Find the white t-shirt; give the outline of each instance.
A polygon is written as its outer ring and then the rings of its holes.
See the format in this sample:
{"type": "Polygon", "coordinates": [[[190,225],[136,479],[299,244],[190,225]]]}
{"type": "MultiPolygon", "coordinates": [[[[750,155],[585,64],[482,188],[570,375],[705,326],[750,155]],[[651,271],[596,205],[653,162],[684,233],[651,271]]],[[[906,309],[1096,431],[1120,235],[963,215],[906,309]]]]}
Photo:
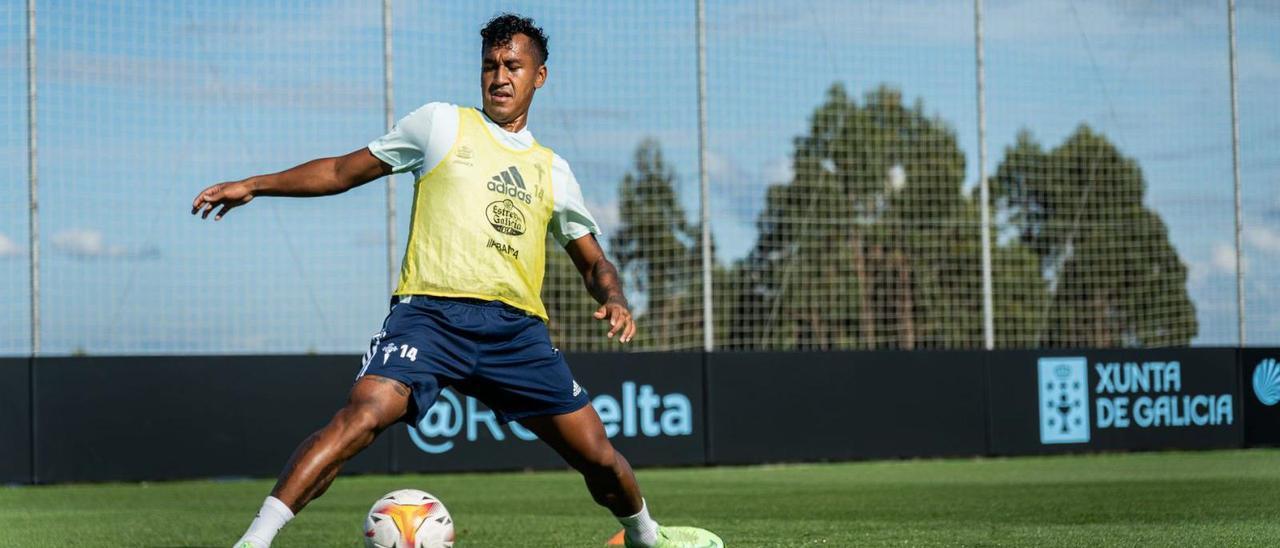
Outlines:
{"type": "MultiPolygon", "coordinates": [[[[398,121],[389,133],[371,142],[368,147],[372,154],[392,167],[394,172],[412,171],[416,180],[440,163],[454,146],[459,126],[459,108],[468,108],[440,102],[434,102],[424,105],[398,121]]],[[[586,208],[579,183],[565,160],[553,152],[552,167],[553,213],[547,230],[561,246],[588,234],[601,234],[597,223],[586,208]]],[[[518,132],[508,132],[491,121],[481,110],[477,109],[491,134],[504,145],[519,150],[529,149],[535,140],[527,127],[518,132]]]]}

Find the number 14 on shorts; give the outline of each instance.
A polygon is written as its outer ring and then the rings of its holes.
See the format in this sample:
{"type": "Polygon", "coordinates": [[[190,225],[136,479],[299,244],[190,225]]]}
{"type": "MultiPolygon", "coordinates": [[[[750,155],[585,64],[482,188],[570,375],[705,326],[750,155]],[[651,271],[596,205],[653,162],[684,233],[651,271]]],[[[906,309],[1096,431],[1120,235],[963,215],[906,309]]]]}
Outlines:
{"type": "Polygon", "coordinates": [[[382,349],[384,355],[383,364],[385,364],[391,355],[398,350],[400,358],[406,358],[412,361],[416,361],[418,349],[407,344],[397,344],[388,342],[382,349]]]}

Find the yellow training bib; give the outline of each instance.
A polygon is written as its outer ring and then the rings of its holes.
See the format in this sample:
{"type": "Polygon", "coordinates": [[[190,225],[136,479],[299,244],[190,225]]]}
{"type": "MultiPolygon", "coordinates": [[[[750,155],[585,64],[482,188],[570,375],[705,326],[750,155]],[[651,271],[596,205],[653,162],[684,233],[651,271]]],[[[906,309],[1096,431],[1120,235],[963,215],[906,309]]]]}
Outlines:
{"type": "Polygon", "coordinates": [[[544,276],[546,231],[554,208],[551,176],[552,150],[535,143],[527,150],[515,150],[500,143],[489,131],[479,113],[472,108],[459,108],[459,131],[452,149],[436,167],[416,181],[411,226],[396,295],[416,294],[498,300],[547,320],[547,314],[539,295],[544,276]]]}

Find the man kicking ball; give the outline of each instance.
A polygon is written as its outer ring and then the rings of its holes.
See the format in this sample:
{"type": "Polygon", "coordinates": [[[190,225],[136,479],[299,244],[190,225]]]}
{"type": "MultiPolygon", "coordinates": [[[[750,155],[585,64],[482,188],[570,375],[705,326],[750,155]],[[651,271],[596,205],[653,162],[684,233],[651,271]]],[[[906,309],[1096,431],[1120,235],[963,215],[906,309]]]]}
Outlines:
{"type": "Polygon", "coordinates": [[[584,205],[579,185],[565,160],[534,140],[526,126],[533,95],[546,81],[547,38],[531,19],[505,14],[490,20],[483,29],[481,80],[483,110],[431,102],[403,118],[390,133],[345,156],[317,159],[281,172],[210,186],[195,198],[191,212],[216,219],[259,196],[319,196],[337,194],[391,173],[413,171],[416,180],[411,229],[397,289],[381,331],[373,337],[345,407],[297,448],[237,548],[266,548],[286,522],[329,487],[344,463],[372,443],[378,434],[399,420],[417,424],[446,386],[483,401],[504,422],[517,420],[553,448],[582,475],[594,500],[614,514],[624,529],[609,542],[630,547],[722,547],[718,536],[696,527],[661,527],[652,519],[627,460],[613,448],[585,391],[574,381],[565,360],[549,339],[546,310],[540,299],[547,231],[567,250],[591,295],[601,304],[593,316],[608,323],[607,336],[626,344],[636,332],[618,274],[596,241],[597,225],[584,205]]]}

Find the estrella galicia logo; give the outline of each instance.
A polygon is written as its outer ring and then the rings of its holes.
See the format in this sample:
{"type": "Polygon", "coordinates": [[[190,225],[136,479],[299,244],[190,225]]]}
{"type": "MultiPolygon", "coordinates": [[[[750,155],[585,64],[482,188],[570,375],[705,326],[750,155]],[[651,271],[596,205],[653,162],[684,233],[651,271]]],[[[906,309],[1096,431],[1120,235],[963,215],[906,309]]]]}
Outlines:
{"type": "Polygon", "coordinates": [[[1276,359],[1268,358],[1258,363],[1254,370],[1252,378],[1252,384],[1254,392],[1259,401],[1265,405],[1270,406],[1280,403],[1280,364],[1276,359]]]}
{"type": "Polygon", "coordinates": [[[528,192],[523,178],[518,169],[514,165],[509,167],[495,175],[487,182],[487,188],[492,191],[522,201],[527,204],[531,204],[532,198],[528,192]]]}
{"type": "Polygon", "coordinates": [[[1090,440],[1090,426],[1088,402],[1087,358],[1082,357],[1045,357],[1038,360],[1040,435],[1042,444],[1084,443],[1090,440]]]}
{"type": "Polygon", "coordinates": [[[526,221],[524,215],[511,199],[492,202],[487,205],[485,211],[486,218],[493,228],[500,233],[517,236],[525,233],[526,221]]]}

